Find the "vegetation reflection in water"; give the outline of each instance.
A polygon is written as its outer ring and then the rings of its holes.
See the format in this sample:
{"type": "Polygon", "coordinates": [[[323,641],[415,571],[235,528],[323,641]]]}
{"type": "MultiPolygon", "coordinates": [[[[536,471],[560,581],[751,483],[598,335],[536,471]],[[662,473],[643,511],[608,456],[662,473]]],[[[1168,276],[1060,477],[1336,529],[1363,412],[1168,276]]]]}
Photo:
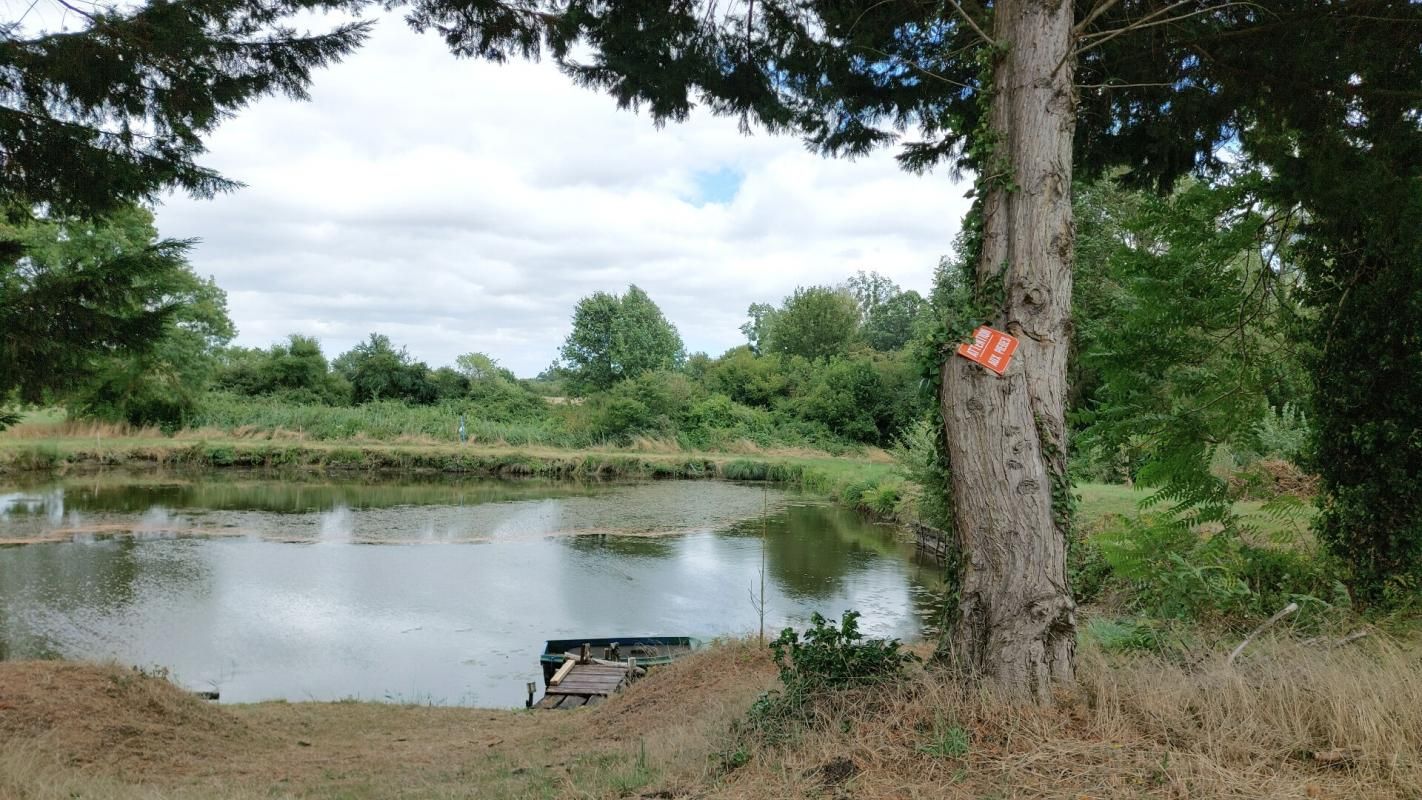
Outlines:
{"type": "Polygon", "coordinates": [[[186,686],[221,689],[224,700],[359,698],[488,705],[514,705],[535,675],[543,638],[659,633],[713,636],[754,632],[760,624],[755,608],[764,533],[767,630],[856,607],[871,633],[911,638],[932,630],[942,611],[938,567],[913,562],[911,546],[848,511],[764,487],[721,482],[577,483],[472,480],[296,482],[249,475],[195,480],[90,478],[0,489],[0,540],[44,542],[0,548],[0,657],[66,657],[165,666],[186,686]],[[353,546],[360,544],[451,544],[452,546],[353,546]]]}

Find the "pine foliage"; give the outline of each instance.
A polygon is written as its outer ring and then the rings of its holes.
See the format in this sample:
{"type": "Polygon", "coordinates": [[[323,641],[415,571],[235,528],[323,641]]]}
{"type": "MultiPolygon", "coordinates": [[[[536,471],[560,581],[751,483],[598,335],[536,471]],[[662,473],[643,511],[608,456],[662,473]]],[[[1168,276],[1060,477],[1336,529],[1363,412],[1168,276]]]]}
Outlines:
{"type": "Polygon", "coordinates": [[[222,121],[257,98],[275,93],[304,98],[314,70],[347,55],[366,38],[370,22],[348,22],[318,34],[295,29],[292,18],[310,12],[355,12],[365,5],[364,0],[150,0],[134,7],[84,7],[63,3],[80,26],[75,30],[30,30],[18,19],[0,25],[0,207],[4,213],[26,215],[40,209],[51,218],[100,215],[129,203],[152,200],[165,189],[178,188],[203,197],[237,185],[196,161],[204,151],[203,139],[222,121]]]}

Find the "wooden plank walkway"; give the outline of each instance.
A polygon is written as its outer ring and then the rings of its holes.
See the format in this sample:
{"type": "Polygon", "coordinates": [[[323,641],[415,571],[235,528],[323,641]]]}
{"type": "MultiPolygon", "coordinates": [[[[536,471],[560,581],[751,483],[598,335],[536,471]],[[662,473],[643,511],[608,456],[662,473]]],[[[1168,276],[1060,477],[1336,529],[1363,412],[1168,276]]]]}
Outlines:
{"type": "Polygon", "coordinates": [[[909,525],[915,536],[916,550],[942,563],[950,551],[951,534],[919,522],[914,522],[909,525]]]}
{"type": "Polygon", "coordinates": [[[562,678],[546,687],[544,696],[534,707],[541,709],[568,709],[597,704],[626,686],[632,679],[633,666],[568,661],[560,671],[562,678]]]}

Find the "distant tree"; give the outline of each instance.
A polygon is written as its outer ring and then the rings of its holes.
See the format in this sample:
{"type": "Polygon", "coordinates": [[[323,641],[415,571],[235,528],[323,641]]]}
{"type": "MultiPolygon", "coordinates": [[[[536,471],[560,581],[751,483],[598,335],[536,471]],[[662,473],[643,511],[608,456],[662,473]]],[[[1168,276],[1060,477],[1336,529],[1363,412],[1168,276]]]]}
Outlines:
{"type": "Polygon", "coordinates": [[[271,348],[268,368],[269,376],[267,382],[272,389],[302,389],[320,392],[327,386],[330,369],[317,338],[291,333],[286,344],[277,344],[271,348]]]}
{"type": "Polygon", "coordinates": [[[683,371],[691,380],[699,382],[703,381],[714,362],[707,353],[698,351],[689,355],[682,367],[683,371]]]}
{"type": "Polygon", "coordinates": [[[575,309],[572,329],[560,351],[561,360],[568,372],[568,386],[573,392],[581,393],[610,387],[623,377],[614,354],[614,330],[621,300],[615,295],[604,292],[597,292],[580,300],[575,309]]]}
{"type": "Polygon", "coordinates": [[[749,320],[739,328],[746,337],[752,352],[760,353],[767,342],[770,328],[773,323],[776,312],[774,306],[764,303],[754,303],[749,307],[747,312],[749,320]]]}
{"type": "Polygon", "coordinates": [[[285,342],[276,343],[268,349],[226,348],[219,354],[220,364],[215,377],[216,387],[246,395],[280,395],[287,401],[301,403],[320,403],[336,405],[350,402],[350,386],[340,374],[332,371],[317,339],[301,334],[291,334],[285,342]]]}
{"type": "Polygon", "coordinates": [[[607,389],[622,380],[636,377],[648,371],[678,368],[684,359],[684,348],[678,333],[644,291],[633,285],[620,297],[601,291],[579,301],[574,313],[573,328],[561,350],[562,362],[569,372],[569,389],[578,393],[607,389]]]}
{"type": "Polygon", "coordinates": [[[876,272],[867,273],[861,270],[845,282],[845,288],[853,295],[860,310],[862,339],[872,348],[885,352],[903,349],[912,338],[919,315],[926,309],[926,301],[915,291],[905,291],[891,279],[876,272]]]}
{"type": "Polygon", "coordinates": [[[859,335],[860,313],[854,297],[848,291],[829,287],[798,287],[774,315],[763,351],[785,355],[798,355],[809,359],[824,358],[844,354],[859,335]]]}
{"type": "Polygon", "coordinates": [[[861,270],[845,281],[845,287],[855,299],[863,317],[869,316],[871,310],[902,293],[901,287],[891,279],[877,272],[867,272],[861,270]]]}
{"type": "Polygon", "coordinates": [[[527,389],[543,397],[561,397],[565,395],[570,377],[570,371],[556,359],[555,361],[531,379],[522,382],[527,389]]]}
{"type": "Polygon", "coordinates": [[[388,336],[372,332],[368,339],[337,358],[333,365],[349,382],[352,388],[352,399],[357,403],[386,399],[395,399],[418,404],[429,404],[438,399],[438,390],[431,379],[429,367],[423,362],[414,361],[403,347],[396,349],[388,336]]]}
{"type": "Polygon", "coordinates": [[[478,381],[487,379],[506,380],[513,380],[515,376],[508,370],[499,366],[497,360],[481,352],[471,352],[456,356],[456,368],[470,381],[478,381]]]}
{"type": "Polygon", "coordinates": [[[738,347],[729,351],[716,361],[708,373],[706,381],[710,388],[727,396],[737,402],[750,406],[770,407],[776,399],[785,395],[789,386],[789,378],[780,357],[774,354],[756,356],[749,347],[738,347]]]}
{"type": "Polygon", "coordinates": [[[457,399],[466,397],[469,393],[472,381],[460,370],[446,366],[438,368],[429,373],[428,378],[433,387],[435,398],[439,400],[457,399]]]}
{"type": "Polygon", "coordinates": [[[158,239],[150,211],[128,206],[102,221],[32,221],[18,225],[0,224],[0,237],[19,243],[24,257],[0,264],[0,398],[12,395],[25,402],[75,400],[86,409],[122,418],[139,405],[154,405],[167,394],[178,411],[133,413],[144,418],[179,414],[206,383],[213,349],[231,339],[235,332],[226,312],[225,295],[209,280],[199,279],[185,262],[189,242],[158,239]]]}
{"type": "Polygon", "coordinates": [[[861,336],[870,347],[883,352],[896,351],[904,348],[913,338],[920,318],[927,308],[927,303],[918,292],[910,290],[895,294],[885,300],[870,307],[866,313],[862,325],[861,336]]]}
{"type": "Polygon", "coordinates": [[[647,371],[674,369],[680,367],[686,358],[683,343],[675,327],[665,318],[660,309],[643,290],[632,284],[621,299],[621,306],[614,325],[614,346],[621,372],[626,377],[635,377],[647,371]]]}

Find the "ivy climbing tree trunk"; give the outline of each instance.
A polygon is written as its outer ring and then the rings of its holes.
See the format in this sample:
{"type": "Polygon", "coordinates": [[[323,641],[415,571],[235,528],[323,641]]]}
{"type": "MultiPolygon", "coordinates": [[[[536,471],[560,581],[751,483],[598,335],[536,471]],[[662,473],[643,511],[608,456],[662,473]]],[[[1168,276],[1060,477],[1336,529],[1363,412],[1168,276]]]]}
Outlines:
{"type": "Polygon", "coordinates": [[[981,253],[975,270],[979,296],[992,298],[996,314],[986,322],[1019,338],[1021,346],[1003,377],[952,354],[941,370],[941,398],[960,560],[960,599],[949,645],[956,666],[1007,695],[1049,704],[1052,686],[1073,681],[1075,609],[1065,577],[1068,529],[1065,406],[1074,237],[1071,205],[1072,143],[1075,121],[1072,46],[1073,4],[1064,0],[1001,0],[994,4],[993,38],[1001,50],[994,65],[988,117],[990,151],[978,180],[983,192],[981,253]]]}

